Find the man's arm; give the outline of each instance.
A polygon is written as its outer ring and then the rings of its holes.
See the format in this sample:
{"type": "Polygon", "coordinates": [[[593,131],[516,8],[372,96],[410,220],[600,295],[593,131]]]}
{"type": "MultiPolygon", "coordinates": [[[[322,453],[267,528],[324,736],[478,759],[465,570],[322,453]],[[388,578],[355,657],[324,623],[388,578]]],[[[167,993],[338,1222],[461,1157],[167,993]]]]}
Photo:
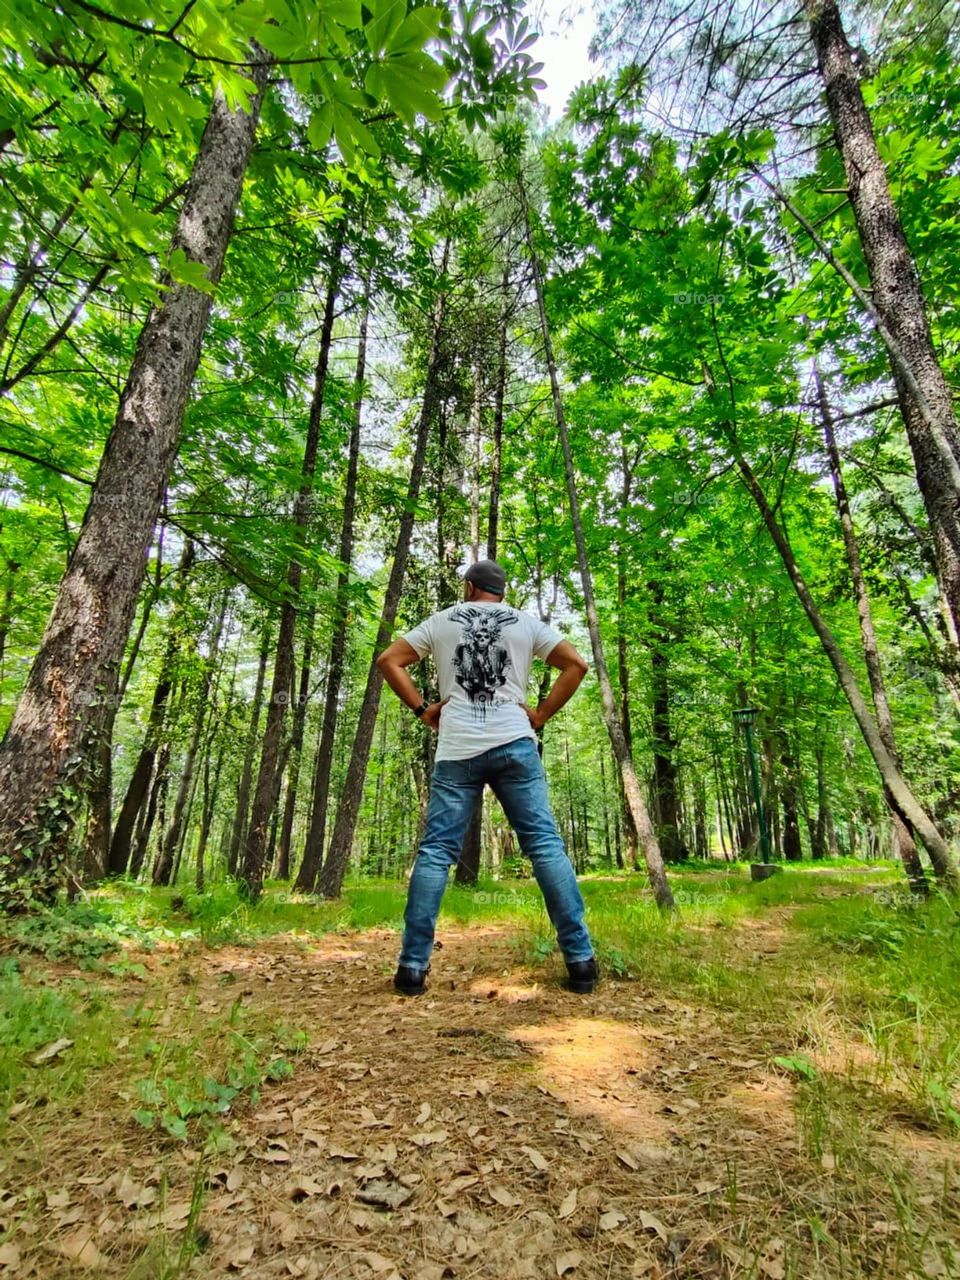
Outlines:
{"type": "MultiPolygon", "coordinates": [[[[417,688],[406,668],[420,661],[420,656],[409,642],[401,638],[394,641],[377,659],[377,664],[390,688],[412,711],[420,706],[423,700],[421,693],[417,688]]],[[[437,733],[439,729],[439,721],[442,708],[445,703],[434,703],[423,713],[421,720],[437,733]]]]}
{"type": "Polygon", "coordinates": [[[555,646],[546,659],[547,663],[560,671],[547,697],[535,708],[523,707],[534,729],[538,730],[567,703],[582,681],[588,669],[588,663],[568,641],[562,641],[555,646]]]}

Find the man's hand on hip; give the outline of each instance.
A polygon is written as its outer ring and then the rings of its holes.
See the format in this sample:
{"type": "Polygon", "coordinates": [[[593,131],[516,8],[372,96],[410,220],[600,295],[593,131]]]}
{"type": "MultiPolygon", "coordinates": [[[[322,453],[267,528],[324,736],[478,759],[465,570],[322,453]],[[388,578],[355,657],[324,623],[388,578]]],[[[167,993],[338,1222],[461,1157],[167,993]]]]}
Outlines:
{"type": "Polygon", "coordinates": [[[433,703],[425,710],[420,718],[422,723],[425,724],[437,734],[439,731],[440,719],[443,708],[449,700],[449,697],[440,702],[433,703]]]}
{"type": "Polygon", "coordinates": [[[547,718],[542,713],[540,708],[532,708],[524,704],[520,704],[534,730],[539,731],[545,725],[547,718]]]}

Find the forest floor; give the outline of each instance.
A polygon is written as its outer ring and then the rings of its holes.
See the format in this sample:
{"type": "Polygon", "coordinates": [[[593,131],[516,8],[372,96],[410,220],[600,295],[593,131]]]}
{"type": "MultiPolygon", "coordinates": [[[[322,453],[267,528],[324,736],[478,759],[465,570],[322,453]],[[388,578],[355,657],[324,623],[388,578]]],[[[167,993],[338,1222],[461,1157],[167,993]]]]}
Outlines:
{"type": "Polygon", "coordinates": [[[303,1277],[309,1280],[502,1280],[741,1277],[747,1280],[960,1277],[960,1118],[935,1053],[960,1054],[953,1023],[946,1048],[931,1025],[918,1039],[909,1029],[925,996],[916,980],[882,1008],[871,1003],[893,959],[906,907],[881,901],[889,875],[806,873],[802,890],[763,890],[732,915],[703,912],[651,934],[643,949],[606,949],[608,976],[593,997],[576,997],[559,986],[562,966],[535,930],[516,920],[442,921],[428,993],[412,1001],[391,992],[398,939],[394,928],[341,929],[312,936],[302,930],[220,945],[168,930],[146,950],[130,937],[120,959],[90,969],[7,938],[7,1026],[33,1027],[35,1049],[11,1064],[0,1161],[0,1277],[303,1277]],[[826,947],[822,925],[839,911],[858,946],[826,947]],[[912,1059],[901,1034],[926,1057],[912,1059]]]}

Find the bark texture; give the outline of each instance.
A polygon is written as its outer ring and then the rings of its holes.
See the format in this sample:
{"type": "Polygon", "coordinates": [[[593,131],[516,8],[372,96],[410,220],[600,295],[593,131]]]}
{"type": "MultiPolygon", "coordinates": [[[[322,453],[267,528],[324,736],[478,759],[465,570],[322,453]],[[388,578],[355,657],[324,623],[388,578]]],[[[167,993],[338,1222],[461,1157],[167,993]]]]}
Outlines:
{"type": "MultiPolygon", "coordinates": [[[[48,895],[58,880],[58,867],[75,814],[89,752],[89,706],[98,693],[114,685],[133,616],[166,480],[176,451],[185,404],[196,368],[212,301],[210,293],[168,280],[140,335],[133,361],[101,463],[89,506],[21,698],[0,749],[0,884],[23,881],[19,894],[33,881],[34,892],[48,895]]],[[[171,246],[202,267],[211,283],[219,280],[256,131],[266,67],[250,68],[256,88],[249,110],[231,110],[221,92],[215,95],[171,246]]]]}
{"type": "Polygon", "coordinates": [[[960,629],[960,437],[949,388],[932,341],[919,274],[892,196],[836,0],[808,0],[807,9],[818,63],[849,189],[850,198],[871,282],[872,301],[889,336],[888,345],[899,402],[934,542],[940,588],[952,616],[954,637],[960,629]]]}

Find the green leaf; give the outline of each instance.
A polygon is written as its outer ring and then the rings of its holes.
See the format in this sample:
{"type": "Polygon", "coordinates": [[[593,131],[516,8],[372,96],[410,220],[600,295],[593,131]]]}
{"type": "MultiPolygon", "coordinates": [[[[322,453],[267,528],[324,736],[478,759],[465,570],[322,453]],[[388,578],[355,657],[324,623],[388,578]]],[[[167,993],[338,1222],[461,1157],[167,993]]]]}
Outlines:
{"type": "Polygon", "coordinates": [[[370,52],[376,55],[386,48],[392,36],[398,31],[404,20],[406,13],[406,0],[366,0],[366,4],[373,16],[364,28],[364,33],[370,52]]]}
{"type": "Polygon", "coordinates": [[[188,259],[182,248],[177,247],[170,256],[168,263],[168,271],[172,280],[178,284],[187,285],[209,295],[213,295],[216,291],[216,286],[209,279],[207,268],[202,264],[188,259]]]}
{"type": "Polygon", "coordinates": [[[420,114],[431,120],[440,120],[444,106],[436,92],[445,85],[447,78],[446,71],[430,60],[421,58],[420,63],[414,63],[412,55],[401,55],[370,66],[364,85],[378,100],[386,100],[401,118],[411,122],[420,114]],[[429,63],[430,70],[422,66],[425,61],[429,63]]]}
{"type": "Polygon", "coordinates": [[[441,9],[429,5],[415,10],[406,17],[388,41],[386,47],[388,52],[392,53],[422,49],[426,43],[437,35],[444,15],[441,9]]]}
{"type": "Polygon", "coordinates": [[[346,160],[351,164],[355,162],[357,149],[374,158],[379,158],[381,153],[380,148],[373,134],[354,113],[340,103],[336,103],[333,108],[334,131],[339,145],[343,151],[346,160]]]}
{"type": "Polygon", "coordinates": [[[333,107],[330,102],[325,102],[311,114],[307,132],[307,137],[310,144],[316,151],[321,152],[325,150],[329,143],[333,130],[334,118],[333,107]]]}
{"type": "Polygon", "coordinates": [[[166,1111],[161,1118],[161,1127],[172,1137],[179,1141],[185,1141],[188,1136],[188,1129],[185,1120],[166,1111]]]}
{"type": "Polygon", "coordinates": [[[790,1057],[786,1056],[780,1056],[773,1059],[774,1064],[791,1073],[811,1081],[816,1080],[819,1074],[816,1067],[807,1059],[801,1056],[790,1057]]]}

